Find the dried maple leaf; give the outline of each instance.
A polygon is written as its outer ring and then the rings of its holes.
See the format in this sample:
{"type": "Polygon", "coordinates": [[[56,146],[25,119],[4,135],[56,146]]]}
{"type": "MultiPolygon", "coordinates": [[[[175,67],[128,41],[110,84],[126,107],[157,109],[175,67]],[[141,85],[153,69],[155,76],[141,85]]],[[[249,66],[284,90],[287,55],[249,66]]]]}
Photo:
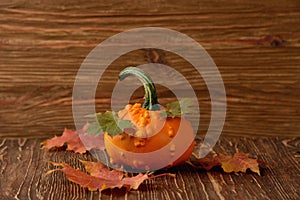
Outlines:
{"type": "Polygon", "coordinates": [[[229,173],[234,172],[243,172],[245,173],[247,169],[249,169],[253,172],[258,173],[256,174],[260,175],[259,165],[259,161],[256,159],[249,158],[249,154],[241,153],[237,152],[239,153],[235,153],[233,157],[229,156],[226,156],[222,154],[217,155],[213,157],[210,157],[202,158],[187,162],[189,164],[196,168],[202,168],[206,170],[209,170],[217,166],[221,166],[224,171],[225,172],[229,173]]]}
{"type": "Polygon", "coordinates": [[[83,163],[84,166],[87,172],[92,176],[99,177],[99,178],[112,179],[114,178],[118,180],[122,179],[123,175],[123,173],[122,171],[114,170],[108,170],[108,168],[99,161],[98,162],[82,161],[82,160],[79,162],[83,163]]]}
{"type": "Polygon", "coordinates": [[[245,173],[247,169],[249,169],[254,172],[260,175],[259,166],[257,159],[255,159],[249,158],[249,155],[244,153],[235,153],[233,157],[227,161],[221,162],[221,165],[224,171],[229,173],[232,172],[243,172],[245,173]]]}
{"type": "Polygon", "coordinates": [[[77,131],[73,131],[69,129],[65,129],[61,136],[55,136],[51,139],[42,142],[43,148],[50,149],[54,147],[61,147],[65,145],[66,143],[67,147],[67,150],[76,152],[77,153],[84,153],[88,150],[95,148],[103,150],[104,148],[104,142],[103,135],[99,135],[97,136],[85,134],[86,131],[88,127],[87,123],[81,130],[77,131]]]}
{"type": "Polygon", "coordinates": [[[230,157],[232,156],[227,156],[220,154],[219,155],[212,157],[199,158],[195,160],[191,161],[188,161],[186,162],[196,168],[202,168],[208,171],[217,166],[219,166],[224,162],[232,158],[230,157]]]}
{"type": "Polygon", "coordinates": [[[100,162],[81,161],[85,167],[86,171],[90,174],[88,174],[78,169],[75,169],[69,165],[65,163],[56,163],[52,162],[53,165],[60,167],[50,171],[46,173],[49,174],[55,171],[62,171],[66,175],[67,179],[73,182],[78,184],[83,187],[85,187],[92,191],[97,190],[102,191],[106,189],[120,188],[123,187],[127,188],[128,190],[133,189],[138,189],[141,183],[150,178],[154,178],[160,176],[172,176],[169,174],[162,174],[155,176],[149,177],[148,173],[144,174],[139,174],[135,176],[129,177],[124,177],[124,172],[116,170],[111,170],[106,167],[100,162]]]}

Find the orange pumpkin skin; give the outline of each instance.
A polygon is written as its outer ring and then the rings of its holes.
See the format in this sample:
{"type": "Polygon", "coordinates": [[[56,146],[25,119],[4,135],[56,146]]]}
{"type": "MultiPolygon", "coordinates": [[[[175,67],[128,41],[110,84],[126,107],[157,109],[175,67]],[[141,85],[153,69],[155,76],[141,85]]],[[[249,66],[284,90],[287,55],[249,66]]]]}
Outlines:
{"type": "Polygon", "coordinates": [[[119,111],[118,115],[120,119],[130,120],[134,126],[134,130],[130,136],[128,133],[121,133],[112,137],[107,133],[104,134],[104,142],[107,152],[110,157],[111,164],[116,164],[140,170],[151,171],[180,164],[188,160],[192,153],[194,148],[194,131],[189,121],[186,120],[180,117],[171,118],[171,117],[164,118],[160,117],[161,111],[158,101],[155,86],[150,76],[140,69],[135,67],[128,67],[120,72],[119,79],[122,80],[131,75],[136,76],[143,84],[145,91],[145,100],[143,104],[127,105],[124,110],[119,111]]]}
{"type": "MultiPolygon", "coordinates": [[[[170,167],[176,165],[181,164],[188,160],[192,153],[194,148],[194,133],[190,123],[183,118],[175,117],[177,118],[167,118],[161,130],[157,131],[159,132],[150,137],[144,138],[140,138],[132,136],[126,133],[121,133],[113,137],[113,138],[107,134],[104,135],[104,139],[105,145],[107,152],[111,159],[111,163],[114,164],[129,166],[133,168],[144,170],[151,169],[155,169],[160,167],[158,162],[170,160],[175,160],[171,157],[178,157],[176,160],[166,164],[164,167],[170,167]],[[136,158],[127,152],[142,154],[156,151],[156,150],[160,151],[155,155],[157,156],[143,158],[143,157],[136,158]],[[180,146],[185,149],[186,149],[183,154],[174,150],[180,146]],[[180,138],[183,137],[189,141],[190,141],[190,144],[182,144],[180,138]],[[170,149],[166,151],[165,149],[163,153],[161,149],[162,148],[169,144],[172,144],[170,149]],[[179,134],[179,142],[174,143],[173,138],[179,134]],[[178,129],[180,124],[180,130],[178,129]],[[177,155],[179,153],[182,155],[177,155]],[[156,159],[159,157],[161,159],[156,159]]],[[[155,120],[151,119],[154,122],[149,125],[157,122],[155,120]]],[[[148,111],[151,112],[159,112],[157,111],[148,111]]]]}

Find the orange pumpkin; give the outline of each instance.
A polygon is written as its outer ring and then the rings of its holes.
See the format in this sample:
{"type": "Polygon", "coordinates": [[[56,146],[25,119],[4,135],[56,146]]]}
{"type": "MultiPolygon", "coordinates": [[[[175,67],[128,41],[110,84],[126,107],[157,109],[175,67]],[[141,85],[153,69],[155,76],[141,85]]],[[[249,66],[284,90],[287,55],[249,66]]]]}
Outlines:
{"type": "Polygon", "coordinates": [[[192,153],[194,148],[194,132],[190,122],[180,117],[169,117],[165,118],[160,116],[161,112],[157,99],[155,87],[150,77],[138,68],[130,67],[122,71],[119,76],[121,80],[129,75],[135,75],[143,82],[145,89],[145,103],[142,105],[137,103],[133,105],[127,105],[124,110],[119,111],[118,115],[122,119],[130,120],[135,128],[133,132],[129,133],[123,132],[112,137],[107,133],[104,134],[104,140],[106,149],[109,156],[111,164],[117,164],[141,170],[154,170],[162,168],[169,167],[180,164],[188,160],[192,153]]]}

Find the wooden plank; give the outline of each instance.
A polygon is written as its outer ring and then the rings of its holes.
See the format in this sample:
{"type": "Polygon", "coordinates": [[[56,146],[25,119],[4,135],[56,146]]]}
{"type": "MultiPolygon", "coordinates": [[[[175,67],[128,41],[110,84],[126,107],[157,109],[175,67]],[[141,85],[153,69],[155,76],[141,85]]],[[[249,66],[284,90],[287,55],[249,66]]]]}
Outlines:
{"type": "MultiPolygon", "coordinates": [[[[192,0],[187,3],[183,0],[175,1],[119,1],[76,1],[56,0],[49,2],[39,0],[25,1],[4,1],[0,3],[0,120],[1,129],[0,137],[42,137],[56,134],[65,127],[74,128],[71,105],[73,83],[78,69],[86,56],[98,43],[115,34],[131,28],[153,26],[170,28],[189,35],[205,47],[216,63],[222,75],[226,89],[228,105],[226,121],[223,134],[228,135],[290,135],[299,136],[300,124],[300,57],[299,53],[300,5],[298,0],[276,1],[264,1],[256,0],[244,2],[239,1],[229,2],[192,0]]],[[[150,61],[164,63],[178,70],[188,79],[199,97],[201,116],[201,123],[198,133],[204,135],[208,127],[210,118],[210,98],[204,82],[184,59],[167,52],[159,51],[157,60],[152,50],[140,50],[126,54],[111,64],[98,89],[96,97],[98,111],[109,109],[109,97],[118,72],[124,66],[143,64],[150,61]]],[[[161,89],[161,103],[167,102],[170,94],[161,89]]],[[[142,97],[142,93],[138,93],[136,99],[142,97]]]]}
{"type": "MultiPolygon", "coordinates": [[[[236,151],[247,152],[265,161],[269,164],[269,168],[262,170],[262,177],[253,173],[241,174],[226,174],[217,169],[209,172],[194,169],[187,165],[178,166],[168,170],[170,172],[176,174],[176,178],[168,177],[163,177],[149,180],[142,184],[138,190],[126,192],[125,190],[121,189],[108,190],[101,193],[97,192],[90,192],[68,181],[61,172],[55,172],[46,176],[45,173],[53,168],[48,161],[65,162],[75,167],[83,169],[78,160],[93,160],[92,156],[88,154],[81,155],[64,151],[63,149],[54,150],[49,152],[40,148],[39,144],[42,139],[0,139],[0,199],[74,199],[190,199],[245,199],[299,199],[300,195],[299,190],[300,185],[299,180],[299,162],[300,138],[285,137],[257,138],[222,137],[214,148],[215,152],[231,155],[236,151]]],[[[196,153],[202,140],[199,136],[196,140],[198,145],[195,150],[196,153]]]]}

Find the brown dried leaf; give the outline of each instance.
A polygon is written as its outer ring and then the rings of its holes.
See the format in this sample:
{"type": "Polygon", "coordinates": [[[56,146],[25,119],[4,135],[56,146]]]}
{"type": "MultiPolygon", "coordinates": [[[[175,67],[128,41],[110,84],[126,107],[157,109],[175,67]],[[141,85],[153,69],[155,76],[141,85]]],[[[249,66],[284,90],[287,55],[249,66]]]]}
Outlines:
{"type": "Polygon", "coordinates": [[[258,173],[256,174],[260,175],[259,166],[259,161],[256,159],[249,158],[249,154],[241,153],[237,152],[239,153],[235,153],[233,157],[220,154],[213,157],[209,157],[197,159],[189,162],[187,162],[191,165],[196,168],[202,168],[206,170],[209,170],[217,166],[221,166],[224,171],[225,172],[229,173],[234,172],[243,172],[245,173],[247,169],[249,169],[253,172],[258,173]]]}
{"type": "MultiPolygon", "coordinates": [[[[135,176],[129,177],[124,177],[124,172],[116,170],[111,170],[106,167],[100,162],[81,161],[84,165],[88,174],[78,169],[75,169],[69,165],[65,163],[51,163],[54,165],[61,168],[57,168],[48,172],[47,175],[55,171],[62,171],[66,175],[67,179],[73,182],[78,184],[83,187],[85,187],[92,191],[97,190],[101,191],[107,189],[126,187],[128,190],[133,189],[138,189],[138,188],[142,182],[150,178],[147,174],[139,174],[135,176]]],[[[170,176],[170,174],[162,174],[150,177],[152,178],[160,176],[170,176]]]]}
{"type": "Polygon", "coordinates": [[[191,161],[188,162],[188,164],[189,164],[196,168],[200,168],[204,169],[208,171],[217,166],[220,166],[222,162],[224,162],[232,158],[230,157],[232,156],[226,156],[221,154],[214,157],[209,157],[201,158],[191,161]]]}
{"type": "Polygon", "coordinates": [[[235,153],[233,157],[230,159],[224,162],[221,162],[221,165],[224,171],[229,173],[232,172],[243,172],[245,173],[247,169],[249,169],[253,172],[258,173],[256,174],[260,175],[259,164],[257,160],[258,159],[255,159],[249,158],[249,155],[244,153],[235,153]]]}
{"type": "Polygon", "coordinates": [[[56,147],[61,147],[65,145],[66,143],[67,147],[67,150],[76,152],[77,153],[84,153],[88,150],[95,148],[103,150],[104,148],[104,142],[103,135],[99,135],[97,136],[85,134],[86,131],[88,127],[87,123],[81,130],[77,131],[73,131],[69,129],[65,129],[61,136],[55,136],[51,139],[42,142],[43,148],[50,149],[56,147]]]}

